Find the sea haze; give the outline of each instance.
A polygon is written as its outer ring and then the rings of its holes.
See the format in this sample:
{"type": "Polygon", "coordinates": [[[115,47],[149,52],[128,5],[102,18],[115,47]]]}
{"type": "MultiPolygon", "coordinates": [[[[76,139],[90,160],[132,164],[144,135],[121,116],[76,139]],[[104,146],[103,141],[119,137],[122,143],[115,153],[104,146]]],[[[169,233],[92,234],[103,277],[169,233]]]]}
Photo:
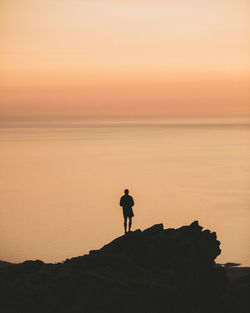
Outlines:
{"type": "Polygon", "coordinates": [[[115,121],[29,122],[3,122],[0,129],[1,170],[0,195],[1,199],[0,252],[0,259],[12,262],[19,262],[29,259],[41,259],[47,262],[55,262],[86,253],[91,249],[95,249],[123,233],[123,221],[119,200],[124,188],[128,188],[135,201],[133,228],[145,228],[160,222],[164,223],[165,228],[172,227],[176,228],[196,220],[204,227],[216,232],[221,243],[222,255],[216,260],[221,263],[236,262],[250,267],[250,235],[249,231],[250,209],[250,121],[246,119],[170,119],[166,120],[115,121]]]}

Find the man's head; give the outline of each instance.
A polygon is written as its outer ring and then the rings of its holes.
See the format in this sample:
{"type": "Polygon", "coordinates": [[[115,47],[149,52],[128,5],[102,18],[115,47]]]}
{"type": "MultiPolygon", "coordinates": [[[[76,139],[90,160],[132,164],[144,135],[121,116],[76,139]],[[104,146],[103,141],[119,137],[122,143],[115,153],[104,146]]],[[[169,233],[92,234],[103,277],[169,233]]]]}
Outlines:
{"type": "Polygon", "coordinates": [[[127,189],[124,190],[125,195],[128,195],[129,194],[129,190],[127,189]]]}

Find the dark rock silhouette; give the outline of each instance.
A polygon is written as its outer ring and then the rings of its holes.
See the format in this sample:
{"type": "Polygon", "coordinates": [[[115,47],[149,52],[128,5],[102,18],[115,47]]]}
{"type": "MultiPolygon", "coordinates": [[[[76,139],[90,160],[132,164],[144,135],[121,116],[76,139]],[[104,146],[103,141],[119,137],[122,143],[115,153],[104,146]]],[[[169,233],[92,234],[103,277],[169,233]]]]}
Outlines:
{"type": "Polygon", "coordinates": [[[250,268],[234,268],[232,272],[231,270],[229,275],[231,282],[228,287],[224,298],[225,312],[230,313],[249,313],[250,311],[250,268]]]}
{"type": "Polygon", "coordinates": [[[78,313],[82,312],[123,313],[154,313],[161,312],[178,313],[225,312],[225,292],[228,288],[228,281],[224,267],[215,264],[215,259],[220,253],[220,242],[216,239],[216,234],[202,228],[197,221],[188,226],[184,226],[178,229],[164,229],[161,223],[143,231],[137,230],[114,240],[99,250],[93,250],[87,255],[66,260],[65,262],[56,264],[46,264],[41,261],[27,261],[23,263],[0,268],[0,300],[2,313],[78,313]]]}
{"type": "Polygon", "coordinates": [[[14,264],[9,262],[8,262],[0,260],[0,268],[3,267],[4,267],[14,264]]]}
{"type": "Polygon", "coordinates": [[[223,263],[224,267],[229,268],[238,266],[242,265],[239,263],[228,262],[224,264],[223,263]]]}

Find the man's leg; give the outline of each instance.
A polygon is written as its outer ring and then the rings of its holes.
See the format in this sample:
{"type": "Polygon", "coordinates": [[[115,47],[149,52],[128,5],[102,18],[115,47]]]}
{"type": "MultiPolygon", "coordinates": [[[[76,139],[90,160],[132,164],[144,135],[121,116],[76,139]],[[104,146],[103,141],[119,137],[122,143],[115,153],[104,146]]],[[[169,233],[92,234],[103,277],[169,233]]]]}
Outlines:
{"type": "Polygon", "coordinates": [[[131,231],[132,221],[132,217],[129,217],[129,231],[131,231]]]}
{"type": "Polygon", "coordinates": [[[125,235],[127,232],[127,216],[125,217],[124,215],[124,227],[125,235]]]}

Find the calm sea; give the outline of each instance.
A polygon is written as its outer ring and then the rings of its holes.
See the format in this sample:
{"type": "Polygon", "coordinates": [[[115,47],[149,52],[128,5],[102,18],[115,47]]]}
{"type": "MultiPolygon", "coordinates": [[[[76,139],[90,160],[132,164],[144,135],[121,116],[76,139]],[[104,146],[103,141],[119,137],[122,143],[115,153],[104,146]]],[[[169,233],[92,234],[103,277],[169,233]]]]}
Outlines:
{"type": "Polygon", "coordinates": [[[250,121],[245,119],[224,120],[220,119],[196,120],[181,120],[118,122],[90,122],[84,121],[61,123],[2,124],[0,131],[0,151],[1,171],[0,194],[1,199],[0,220],[0,259],[13,262],[19,262],[28,259],[41,259],[47,262],[54,262],[87,253],[91,249],[96,249],[123,233],[123,221],[119,201],[124,189],[128,188],[135,201],[133,228],[145,228],[157,223],[163,223],[165,228],[171,227],[175,228],[198,220],[201,226],[216,232],[221,244],[222,254],[216,261],[221,262],[237,262],[250,267],[250,121]]]}

